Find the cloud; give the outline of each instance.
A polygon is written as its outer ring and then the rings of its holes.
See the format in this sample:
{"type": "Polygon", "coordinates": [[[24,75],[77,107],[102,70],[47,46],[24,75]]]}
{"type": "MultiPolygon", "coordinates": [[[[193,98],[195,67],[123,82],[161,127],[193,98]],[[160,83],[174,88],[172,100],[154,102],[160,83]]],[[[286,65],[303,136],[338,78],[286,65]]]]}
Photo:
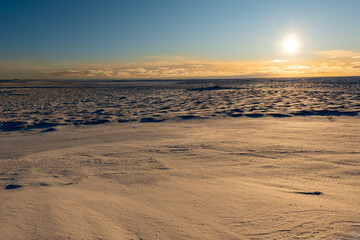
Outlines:
{"type": "Polygon", "coordinates": [[[337,50],[330,50],[328,51],[315,51],[315,54],[322,57],[335,59],[336,58],[358,58],[360,54],[360,53],[355,51],[337,50]]]}
{"type": "Polygon", "coordinates": [[[298,70],[296,71],[301,70],[305,70],[310,68],[309,66],[295,65],[288,65],[290,66],[286,66],[285,69],[286,70],[298,70]]]}
{"type": "Polygon", "coordinates": [[[356,59],[360,59],[360,56],[354,56],[351,58],[356,59]]]}
{"type": "Polygon", "coordinates": [[[351,65],[354,65],[353,68],[360,68],[360,62],[352,62],[351,65]]]}
{"type": "Polygon", "coordinates": [[[248,73],[251,74],[263,74],[272,75],[276,74],[275,75],[281,72],[281,68],[277,66],[267,66],[265,67],[261,67],[250,69],[252,70],[248,73]]]}
{"type": "MultiPolygon", "coordinates": [[[[133,68],[125,68],[103,69],[72,70],[48,71],[44,71],[42,72],[45,76],[62,77],[96,78],[139,78],[137,79],[146,78],[177,78],[200,77],[205,77],[221,75],[231,75],[235,73],[233,72],[216,70],[217,69],[211,69],[212,67],[207,64],[177,64],[179,65],[152,66],[148,66],[133,68]]],[[[237,74],[240,72],[236,72],[237,74]]]]}
{"type": "Polygon", "coordinates": [[[349,60],[340,61],[334,60],[324,61],[306,60],[298,61],[294,60],[288,61],[213,61],[207,60],[171,61],[163,61],[157,62],[140,62],[136,63],[112,64],[110,68],[109,65],[89,65],[83,64],[77,69],[72,69],[45,71],[41,72],[45,77],[52,78],[64,78],[117,79],[158,79],[191,78],[206,78],[219,77],[223,78],[238,77],[288,77],[311,76],[345,76],[358,75],[357,69],[359,68],[360,62],[353,62],[349,60]]]}
{"type": "MultiPolygon", "coordinates": [[[[355,58],[348,58],[342,59],[332,58],[288,60],[278,59],[270,59],[246,61],[218,61],[211,59],[204,59],[193,57],[185,57],[177,56],[171,57],[161,56],[159,57],[143,58],[142,61],[126,62],[91,63],[81,62],[72,62],[44,64],[24,63],[13,64],[6,62],[0,62],[0,77],[4,78],[31,78],[54,79],[163,79],[218,78],[281,77],[301,77],[324,76],[350,76],[359,75],[359,70],[360,62],[355,58]]],[[[350,56],[349,52],[340,54],[340,50],[323,52],[321,53],[325,56],[350,56]]],[[[352,52],[353,56],[360,56],[360,53],[352,52]]]]}
{"type": "Polygon", "coordinates": [[[287,62],[287,60],[275,59],[273,60],[272,60],[269,62],[276,63],[280,63],[287,62]]]}
{"type": "Polygon", "coordinates": [[[107,69],[103,70],[72,70],[54,71],[45,71],[41,72],[45,75],[50,76],[66,76],[75,77],[79,76],[94,77],[110,77],[113,75],[114,71],[115,70],[110,70],[107,69]]]}

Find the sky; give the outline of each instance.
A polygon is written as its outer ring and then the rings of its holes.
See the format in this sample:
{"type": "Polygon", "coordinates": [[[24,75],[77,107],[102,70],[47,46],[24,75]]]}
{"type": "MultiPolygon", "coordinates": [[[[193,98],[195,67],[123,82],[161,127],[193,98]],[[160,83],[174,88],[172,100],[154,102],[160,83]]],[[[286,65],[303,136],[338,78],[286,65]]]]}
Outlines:
{"type": "Polygon", "coordinates": [[[360,0],[303,0],[299,1],[287,0],[50,0],[0,0],[0,79],[161,79],[184,78],[231,78],[276,77],[345,76],[360,76],[360,0]],[[285,52],[283,44],[289,38],[296,39],[298,46],[294,52],[285,52]]]}

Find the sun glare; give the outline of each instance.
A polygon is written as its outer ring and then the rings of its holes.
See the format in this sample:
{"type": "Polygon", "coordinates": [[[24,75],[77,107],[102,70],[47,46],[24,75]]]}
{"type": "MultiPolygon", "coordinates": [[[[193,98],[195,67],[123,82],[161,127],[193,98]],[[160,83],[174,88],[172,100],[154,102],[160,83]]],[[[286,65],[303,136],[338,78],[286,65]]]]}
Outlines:
{"type": "Polygon", "coordinates": [[[299,46],[298,40],[295,38],[287,38],[283,43],[283,48],[286,53],[292,53],[296,52],[297,48],[298,50],[298,44],[299,46]]]}

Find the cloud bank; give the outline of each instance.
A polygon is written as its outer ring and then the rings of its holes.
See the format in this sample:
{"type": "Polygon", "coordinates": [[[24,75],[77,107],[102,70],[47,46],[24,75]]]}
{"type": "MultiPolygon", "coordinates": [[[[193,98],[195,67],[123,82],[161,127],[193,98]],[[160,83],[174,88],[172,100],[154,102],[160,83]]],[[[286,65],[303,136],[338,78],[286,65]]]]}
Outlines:
{"type": "MultiPolygon", "coordinates": [[[[246,77],[273,77],[326,76],[349,76],[360,75],[359,69],[360,63],[346,55],[350,59],[336,59],[330,58],[330,60],[279,60],[279,59],[267,61],[209,61],[205,60],[189,61],[164,61],[135,63],[123,65],[113,65],[112,67],[104,66],[89,66],[83,65],[77,69],[54,70],[41,72],[44,76],[52,78],[98,78],[121,79],[160,79],[187,78],[246,77]]],[[[339,57],[339,51],[335,54],[339,57]]]]}
{"type": "Polygon", "coordinates": [[[360,76],[360,52],[340,50],[331,50],[329,51],[319,51],[315,52],[316,58],[310,59],[285,59],[242,61],[220,61],[180,56],[154,56],[145,58],[141,61],[136,62],[102,63],[71,62],[49,63],[25,63],[13,64],[0,61],[0,78],[4,78],[10,76],[10,78],[28,78],[59,79],[164,79],[217,78],[282,77],[343,76],[360,76]]]}
{"type": "Polygon", "coordinates": [[[353,51],[341,50],[331,50],[327,51],[315,51],[316,54],[322,57],[334,59],[339,58],[360,58],[360,52],[353,51]]]}

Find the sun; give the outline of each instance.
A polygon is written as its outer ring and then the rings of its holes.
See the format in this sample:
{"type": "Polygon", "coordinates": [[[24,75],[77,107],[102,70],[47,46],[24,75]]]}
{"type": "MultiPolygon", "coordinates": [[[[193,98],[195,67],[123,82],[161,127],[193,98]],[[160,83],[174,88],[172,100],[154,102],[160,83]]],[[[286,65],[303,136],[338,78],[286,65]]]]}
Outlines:
{"type": "Polygon", "coordinates": [[[283,48],[286,53],[295,53],[297,51],[299,43],[297,39],[293,37],[288,37],[290,38],[285,39],[283,43],[283,48]]]}

